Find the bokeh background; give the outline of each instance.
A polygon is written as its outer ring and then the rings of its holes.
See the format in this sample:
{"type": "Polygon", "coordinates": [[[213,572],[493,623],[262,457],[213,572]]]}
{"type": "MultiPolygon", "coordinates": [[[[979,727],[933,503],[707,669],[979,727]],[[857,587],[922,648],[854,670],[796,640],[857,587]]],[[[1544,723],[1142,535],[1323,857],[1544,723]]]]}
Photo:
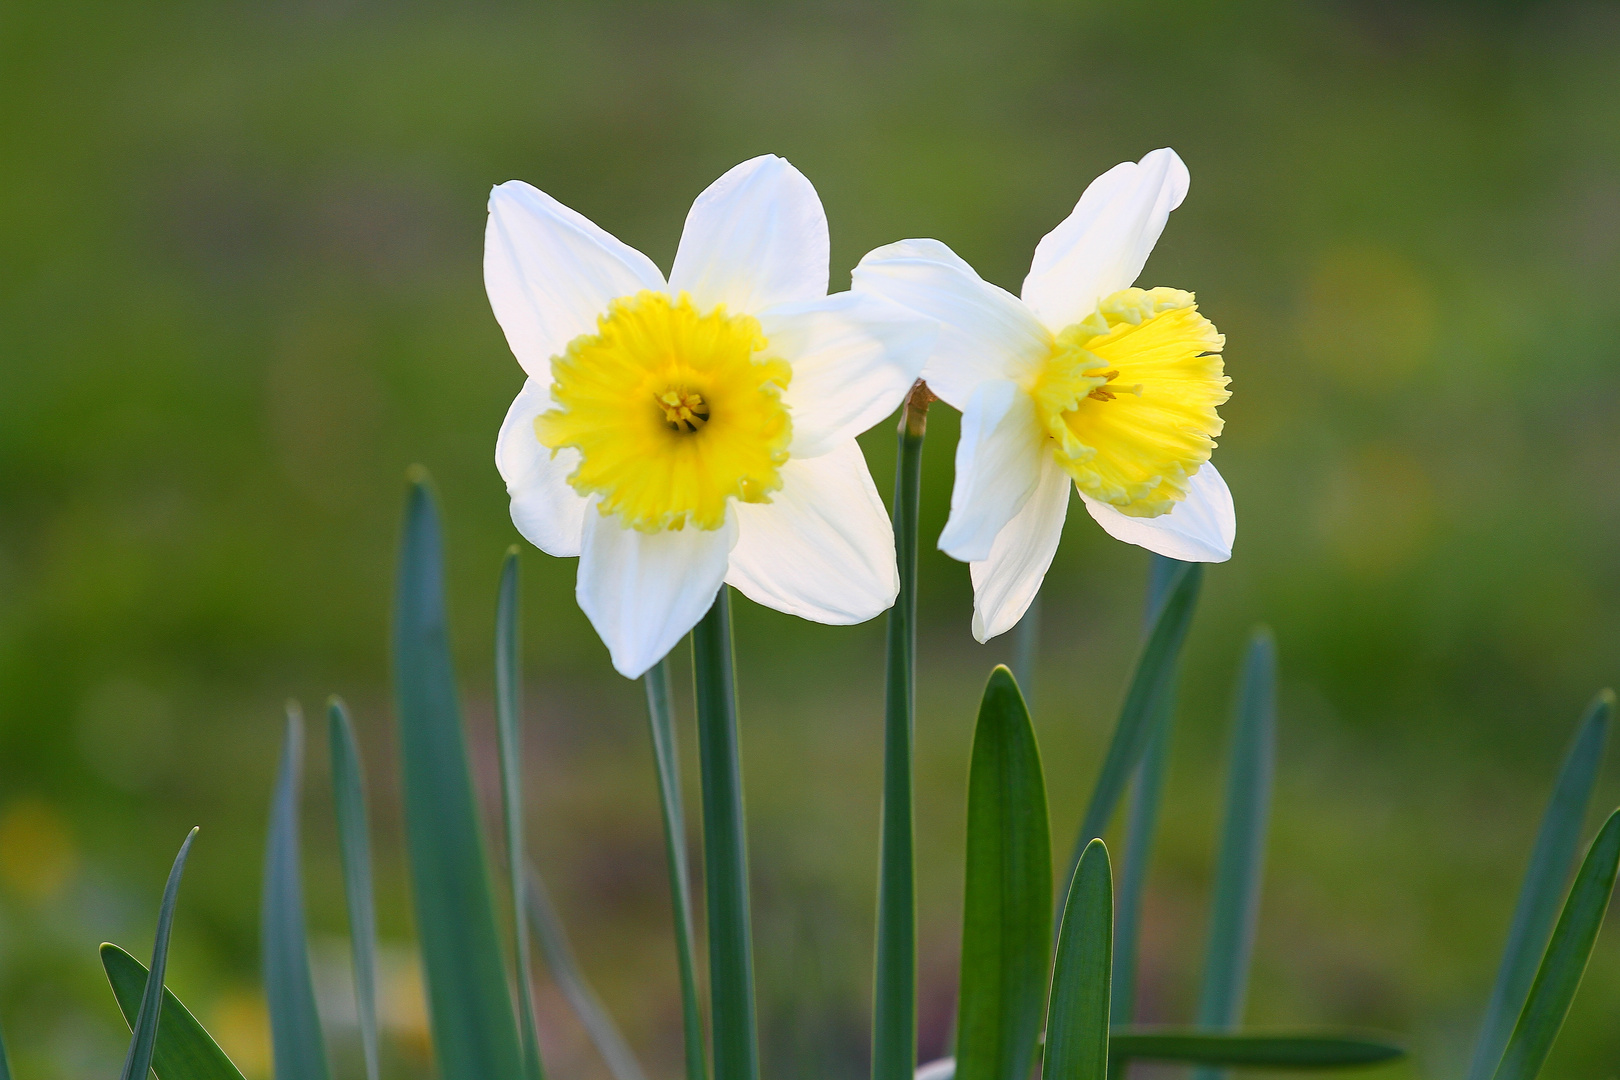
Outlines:
{"type": "MultiPolygon", "coordinates": [[[[187,827],[202,825],[181,901],[170,980],[256,1080],[269,1074],[256,960],[261,841],[284,699],[347,695],[358,715],[376,804],[390,1075],[428,1072],[401,849],[385,636],[404,468],[420,461],[436,475],[447,520],[456,640],[483,795],[494,805],[490,644],[497,562],[515,536],[491,457],[496,429],[522,378],[485,303],[479,258],[489,185],[526,178],[668,266],[689,201],[726,167],[762,151],[785,154],[817,184],[832,223],[834,288],[866,249],[907,235],[944,238],[992,280],[1016,289],[1034,246],[1100,170],[1165,144],[1182,153],[1194,178],[1141,283],[1191,288],[1228,339],[1234,395],[1218,460],[1240,507],[1235,559],[1212,569],[1189,646],[1168,798],[1148,899],[1141,1012],[1149,1020],[1189,1020],[1195,1002],[1235,665],[1251,624],[1274,626],[1282,660],[1279,769],[1251,1022],[1351,1023],[1404,1033],[1417,1055],[1400,1075],[1459,1077],[1545,795],[1578,713],[1620,664],[1620,6],[1611,3],[1313,2],[610,3],[257,0],[0,6],[0,1021],[22,1077],[111,1075],[126,1039],[94,954],[100,939],[147,950],[164,872],[187,827]]],[[[780,1080],[865,1076],[879,781],[881,626],[814,627],[740,601],[738,647],[766,1073],[780,1080]]],[[[617,677],[572,599],[574,561],[525,556],[530,834],[586,968],[656,1080],[679,1072],[679,1017],[661,846],[640,687],[617,677]]],[[[1066,851],[1134,656],[1147,561],[1075,512],[1045,592],[1036,710],[1059,848],[1066,851]]],[[[923,561],[919,736],[924,1054],[941,1052],[952,1007],[969,734],[981,679],[1011,644],[972,642],[966,569],[932,552],[923,561]]],[[[338,1075],[359,1076],[324,755],[315,727],[305,800],[310,918],[338,1075]]],[[[1608,927],[1548,1074],[1612,1078],[1620,1057],[1620,927],[1608,927]]],[[[557,1080],[602,1080],[604,1069],[548,980],[540,989],[544,1050],[557,1080]]],[[[932,415],[922,519],[929,547],[947,508],[956,417],[941,405],[932,415]]],[[[894,439],[887,423],[864,440],[880,489],[889,489],[894,439]]],[[[1609,765],[1598,802],[1620,802],[1620,767],[1609,765]]]]}

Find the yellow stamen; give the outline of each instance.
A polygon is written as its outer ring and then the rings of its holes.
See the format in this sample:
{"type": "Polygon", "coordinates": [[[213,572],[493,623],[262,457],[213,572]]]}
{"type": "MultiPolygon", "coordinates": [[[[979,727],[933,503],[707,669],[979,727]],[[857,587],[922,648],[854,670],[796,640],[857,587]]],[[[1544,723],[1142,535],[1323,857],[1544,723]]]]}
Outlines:
{"type": "Polygon", "coordinates": [[[614,300],[598,321],[598,333],[577,338],[552,363],[554,407],[535,418],[539,442],[553,449],[576,447],[583,459],[568,481],[582,495],[599,495],[601,513],[618,515],[626,526],[649,532],[693,526],[711,530],[723,525],[729,499],[763,503],[781,484],[779,468],[786,460],[792,425],[781,395],[792,375],[788,363],[765,354],[769,345],[752,317],[727,314],[722,306],[701,314],[684,293],[675,301],[663,293],[644,292],[614,300]]]}
{"type": "Polygon", "coordinates": [[[1220,356],[1225,338],[1198,312],[1193,294],[1166,288],[1131,288],[1107,296],[1091,316],[1055,335],[1051,353],[1031,385],[1041,424],[1052,442],[1055,456],[1083,492],[1132,516],[1155,517],[1168,512],[1188,494],[1188,480],[1208,459],[1223,426],[1215,408],[1230,397],[1220,356]]]}

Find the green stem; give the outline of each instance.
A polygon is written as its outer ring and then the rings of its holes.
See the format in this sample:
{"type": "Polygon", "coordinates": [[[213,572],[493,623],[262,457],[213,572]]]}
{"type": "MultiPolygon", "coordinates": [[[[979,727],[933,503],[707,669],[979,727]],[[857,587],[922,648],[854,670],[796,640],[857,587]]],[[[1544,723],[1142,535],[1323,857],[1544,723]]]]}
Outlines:
{"type": "Polygon", "coordinates": [[[898,597],[888,616],[885,743],[871,1075],[874,1080],[910,1080],[916,1065],[917,1022],[917,964],[913,773],[913,736],[915,705],[915,632],[918,516],[922,450],[925,436],[927,408],[932,396],[920,381],[907,399],[899,427],[893,522],[899,581],[898,597]]]}
{"type": "Polygon", "coordinates": [[[1034,708],[1034,678],[1040,638],[1041,599],[1038,593],[1014,628],[1014,653],[1012,667],[1013,673],[1026,702],[1026,706],[1033,714],[1034,708]]]}
{"type": "Polygon", "coordinates": [[[758,1080],[758,1058],[745,831],[736,714],[728,592],[723,585],[711,609],[692,631],[701,773],[707,918],[709,942],[714,1073],[716,1080],[758,1080]]]}
{"type": "Polygon", "coordinates": [[[649,727],[654,751],[666,849],[682,999],[687,1080],[706,1080],[707,1072],[701,1015],[695,967],[695,952],[691,913],[691,894],[673,703],[669,665],[667,657],[648,671],[644,678],[647,695],[649,727]]]}

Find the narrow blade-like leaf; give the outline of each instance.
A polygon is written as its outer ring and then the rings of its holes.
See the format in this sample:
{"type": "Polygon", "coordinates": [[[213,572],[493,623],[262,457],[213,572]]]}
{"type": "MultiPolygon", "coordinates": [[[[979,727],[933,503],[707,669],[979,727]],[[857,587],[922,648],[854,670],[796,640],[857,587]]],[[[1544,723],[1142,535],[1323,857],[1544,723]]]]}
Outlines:
{"type": "Polygon", "coordinates": [[[1193,614],[1203,572],[1201,564],[1189,563],[1176,567],[1165,602],[1159,612],[1139,658],[1101,770],[1098,777],[1069,862],[1065,880],[1072,880],[1073,872],[1086,845],[1105,831],[1129,780],[1139,763],[1152,734],[1152,719],[1159,714],[1159,701],[1172,691],[1179,654],[1193,614]]]}
{"type": "Polygon", "coordinates": [[[163,894],[159,912],[151,966],[152,976],[143,992],[138,1013],[132,1028],[132,1038],[121,1075],[121,1080],[144,1080],[152,1064],[164,1000],[163,984],[167,955],[180,882],[188,853],[198,831],[194,827],[183,843],[171,869],[163,894]]]}
{"type": "MultiPolygon", "coordinates": [[[[1143,902],[1174,727],[1176,702],[1174,673],[1167,691],[1156,699],[1149,740],[1136,773],[1127,812],[1123,866],[1115,909],[1114,968],[1111,983],[1111,1015],[1115,1023],[1127,1023],[1134,1016],[1137,963],[1143,902]]],[[[1150,634],[1182,562],[1153,553],[1144,612],[1144,635],[1150,634]]]]}
{"type": "Polygon", "coordinates": [[[928,393],[924,387],[908,398],[899,428],[893,519],[900,593],[887,615],[887,635],[883,793],[881,805],[880,859],[874,979],[872,1076],[874,1080],[908,1080],[915,1066],[917,1039],[917,945],[914,834],[913,746],[915,686],[915,638],[918,509],[928,393]]]}
{"type": "Polygon", "coordinates": [[[0,1036],[0,1080],[11,1080],[11,1073],[3,1036],[0,1036]]]}
{"type": "Polygon", "coordinates": [[[1597,696],[1584,716],[1563,763],[1537,837],[1519,895],[1502,958],[1470,1064],[1468,1080],[1489,1080],[1497,1067],[1530,988],[1541,952],[1545,948],[1559,909],[1559,903],[1577,857],[1580,832],[1598,776],[1614,701],[1613,691],[1605,690],[1597,696]]]}
{"type": "Polygon", "coordinates": [[[424,476],[418,474],[411,485],[405,519],[394,625],[394,675],[400,731],[407,846],[435,1052],[442,1080],[498,1080],[522,1075],[522,1059],[494,912],[483,839],[478,824],[456,683],[450,657],[442,565],[442,542],[437,513],[424,476]]]}
{"type": "MultiPolygon", "coordinates": [[[[160,1080],[243,1080],[242,1074],[185,1006],[165,987],[162,1014],[150,1067],[160,1080]]],[[[99,948],[102,964],[122,1014],[131,1028],[136,1022],[148,979],[148,969],[137,959],[116,945],[105,943],[99,948]]]]}
{"type": "Polygon", "coordinates": [[[1097,838],[1086,847],[1071,886],[1059,933],[1047,1020],[1043,1080],[1106,1080],[1108,1060],[1113,921],[1112,881],[1108,853],[1103,841],[1097,838]]]}
{"type": "Polygon", "coordinates": [[[703,807],[706,902],[708,918],[714,1075],[717,1080],[757,1080],[759,1070],[748,875],[728,593],[723,585],[712,607],[692,632],[703,807]]]}
{"type": "Polygon", "coordinates": [[[1584,859],[1559,918],[1518,1021],[1495,1074],[1495,1080],[1533,1080],[1541,1070],[1567,1014],[1581,980],[1614,889],[1620,858],[1620,809],[1611,814],[1584,859]]]}
{"type": "Polygon", "coordinates": [[[525,1080],[543,1080],[532,994],[532,974],[526,913],[526,862],[523,825],[522,782],[520,605],[518,548],[512,546],[504,559],[498,592],[495,647],[496,706],[507,855],[514,925],[515,966],[518,986],[518,1028],[525,1080]]]}
{"type": "Polygon", "coordinates": [[[303,748],[303,717],[295,704],[289,703],[284,747],[272,803],[261,912],[261,936],[265,989],[271,1027],[275,1080],[327,1080],[328,1070],[309,963],[300,868],[299,810],[303,748]]]}
{"type": "MultiPolygon", "coordinates": [[[[1257,925],[1274,762],[1275,730],[1275,644],[1269,631],[1260,627],[1253,632],[1244,661],[1235,706],[1235,726],[1229,768],[1223,829],[1218,859],[1203,983],[1197,1020],[1201,1027],[1218,1030],[1234,1027],[1240,1022],[1257,925]]],[[[1218,1070],[1200,1070],[1194,1080],[1217,1080],[1218,1070]]]]}
{"type": "Polygon", "coordinates": [[[1308,1070],[1368,1066],[1404,1058],[1405,1050],[1378,1039],[1329,1033],[1282,1033],[1210,1032],[1194,1028],[1141,1028],[1116,1030],[1111,1035],[1110,1050],[1114,1060],[1145,1059],[1212,1066],[1266,1069],[1308,1070]]]}
{"type": "Polygon", "coordinates": [[[644,676],[647,695],[649,727],[654,754],[666,851],[682,1002],[686,1080],[707,1080],[706,1054],[698,990],[687,845],[669,661],[666,656],[644,676]]]}
{"type": "Polygon", "coordinates": [[[970,763],[964,908],[956,1062],[962,1080],[1023,1080],[1031,1068],[1044,1008],[1052,940],[1052,872],[1046,794],[1038,746],[1025,705],[1009,670],[998,665],[989,679],[979,713],[970,763]]]}
{"type": "Polygon", "coordinates": [[[351,722],[344,702],[333,696],[328,707],[329,746],[340,852],[350,933],[357,1013],[367,1080],[379,1080],[379,1051],[376,1002],[376,930],[369,828],[362,766],[351,722]]]}
{"type": "Polygon", "coordinates": [[[647,1080],[645,1075],[627,1042],[579,967],[561,921],[538,871],[530,864],[527,869],[527,887],[525,893],[527,916],[553,980],[579,1018],[615,1080],[647,1080]]]}

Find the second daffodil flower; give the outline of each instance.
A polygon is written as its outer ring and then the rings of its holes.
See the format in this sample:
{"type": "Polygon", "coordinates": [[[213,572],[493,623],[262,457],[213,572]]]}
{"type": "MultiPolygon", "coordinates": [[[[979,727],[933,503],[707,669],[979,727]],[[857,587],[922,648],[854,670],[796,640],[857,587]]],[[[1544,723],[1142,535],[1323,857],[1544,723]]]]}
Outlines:
{"type": "Polygon", "coordinates": [[[700,195],[689,213],[668,281],[650,259],[522,181],[502,184],[492,191],[485,254],[486,285],[494,312],[529,380],[506,415],[498,440],[496,461],[510,493],[512,518],[525,538],[554,556],[580,556],[576,596],[622,674],[636,678],[657,662],[698,622],[726,582],[760,603],[819,623],[867,621],[893,604],[898,586],[891,524],[854,437],[894,411],[921,371],[937,331],[934,323],[873,294],[827,294],[829,251],[826,215],[809,180],[781,158],[766,155],[737,165],[700,195]]]}
{"type": "Polygon", "coordinates": [[[933,392],[963,413],[950,515],[938,546],[970,565],[975,594],[974,634],[982,642],[1011,628],[1033,602],[1059,543],[1072,482],[1091,516],[1112,536],[1179,560],[1215,562],[1229,559],[1236,526],[1230,491],[1209,458],[1223,424],[1215,408],[1229,398],[1221,355],[1225,339],[1198,310],[1193,294],[1175,289],[1132,287],[1156,241],[1189,188],[1188,171],[1173,150],[1161,149],[1107,171],[1087,188],[1070,216],[1040,241],[1019,298],[987,282],[945,245],[935,240],[906,240],[870,252],[854,273],[854,289],[888,297],[942,323],[938,344],[923,374],[933,392]]]}

